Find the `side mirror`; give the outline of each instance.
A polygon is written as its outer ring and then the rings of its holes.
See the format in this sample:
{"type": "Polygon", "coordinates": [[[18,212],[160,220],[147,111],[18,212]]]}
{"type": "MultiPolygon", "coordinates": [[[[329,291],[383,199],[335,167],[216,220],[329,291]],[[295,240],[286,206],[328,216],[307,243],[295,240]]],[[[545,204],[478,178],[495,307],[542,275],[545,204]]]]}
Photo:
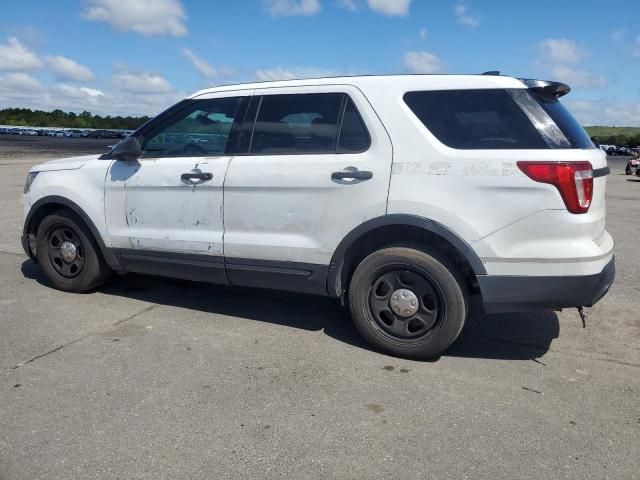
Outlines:
{"type": "Polygon", "coordinates": [[[130,136],[117,143],[113,148],[111,152],[111,157],[120,161],[133,161],[139,158],[142,154],[142,148],[137,138],[130,136]]]}

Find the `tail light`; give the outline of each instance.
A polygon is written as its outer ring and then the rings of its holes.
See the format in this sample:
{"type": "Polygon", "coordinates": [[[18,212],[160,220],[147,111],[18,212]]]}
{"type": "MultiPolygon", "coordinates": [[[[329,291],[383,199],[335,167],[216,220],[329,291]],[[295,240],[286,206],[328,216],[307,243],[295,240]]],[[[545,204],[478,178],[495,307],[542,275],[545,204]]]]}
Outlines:
{"type": "Polygon", "coordinates": [[[577,214],[586,213],[589,209],[593,194],[593,172],[592,165],[588,162],[583,161],[579,162],[527,161],[516,162],[521,171],[534,181],[554,185],[558,190],[569,212],[577,214]]]}

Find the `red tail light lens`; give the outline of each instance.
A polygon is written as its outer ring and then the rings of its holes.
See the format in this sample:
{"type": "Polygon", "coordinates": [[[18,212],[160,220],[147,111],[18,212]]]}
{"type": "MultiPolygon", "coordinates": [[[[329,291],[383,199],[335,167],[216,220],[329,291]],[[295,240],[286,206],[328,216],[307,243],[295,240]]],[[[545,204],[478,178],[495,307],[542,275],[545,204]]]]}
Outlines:
{"type": "Polygon", "coordinates": [[[521,161],[516,162],[521,171],[534,181],[553,185],[558,189],[569,212],[577,214],[586,213],[589,209],[593,194],[593,172],[592,165],[588,162],[554,162],[521,161]]]}

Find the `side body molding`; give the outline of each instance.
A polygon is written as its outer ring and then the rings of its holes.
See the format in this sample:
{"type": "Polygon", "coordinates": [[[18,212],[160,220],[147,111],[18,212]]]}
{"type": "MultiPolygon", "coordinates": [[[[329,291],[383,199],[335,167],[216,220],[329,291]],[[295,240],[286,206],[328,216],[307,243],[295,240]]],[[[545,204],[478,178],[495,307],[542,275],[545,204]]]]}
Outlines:
{"type": "Polygon", "coordinates": [[[31,251],[29,244],[29,239],[30,227],[34,217],[42,207],[50,205],[60,205],[70,209],[81,218],[92,234],[107,264],[114,270],[121,270],[121,266],[113,250],[105,245],[104,241],[94,223],[81,207],[67,198],[55,195],[42,197],[33,204],[26,218],[23,228],[21,240],[26,253],[33,259],[34,255],[31,251]]]}
{"type": "Polygon", "coordinates": [[[349,233],[340,243],[336,249],[330,263],[327,281],[327,290],[330,296],[338,296],[342,295],[343,281],[342,275],[345,262],[345,256],[351,246],[355,245],[358,240],[369,233],[382,227],[400,227],[411,226],[438,236],[450,243],[467,262],[476,276],[487,274],[484,264],[469,244],[445,226],[427,218],[414,215],[400,214],[390,214],[372,219],[361,224],[349,233]]]}

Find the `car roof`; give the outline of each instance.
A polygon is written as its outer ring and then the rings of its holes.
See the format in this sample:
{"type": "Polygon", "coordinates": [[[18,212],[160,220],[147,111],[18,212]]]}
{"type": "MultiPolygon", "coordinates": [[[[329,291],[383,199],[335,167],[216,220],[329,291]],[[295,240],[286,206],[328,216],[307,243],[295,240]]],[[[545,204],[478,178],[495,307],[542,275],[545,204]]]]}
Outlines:
{"type": "Polygon", "coordinates": [[[489,75],[475,74],[471,75],[449,74],[391,74],[387,75],[367,75],[293,79],[233,84],[217,86],[200,90],[187,98],[193,98],[208,94],[244,90],[271,88],[334,85],[350,85],[364,89],[380,87],[405,90],[418,89],[430,90],[465,89],[514,88],[527,88],[522,81],[512,77],[500,75],[489,75]]]}

